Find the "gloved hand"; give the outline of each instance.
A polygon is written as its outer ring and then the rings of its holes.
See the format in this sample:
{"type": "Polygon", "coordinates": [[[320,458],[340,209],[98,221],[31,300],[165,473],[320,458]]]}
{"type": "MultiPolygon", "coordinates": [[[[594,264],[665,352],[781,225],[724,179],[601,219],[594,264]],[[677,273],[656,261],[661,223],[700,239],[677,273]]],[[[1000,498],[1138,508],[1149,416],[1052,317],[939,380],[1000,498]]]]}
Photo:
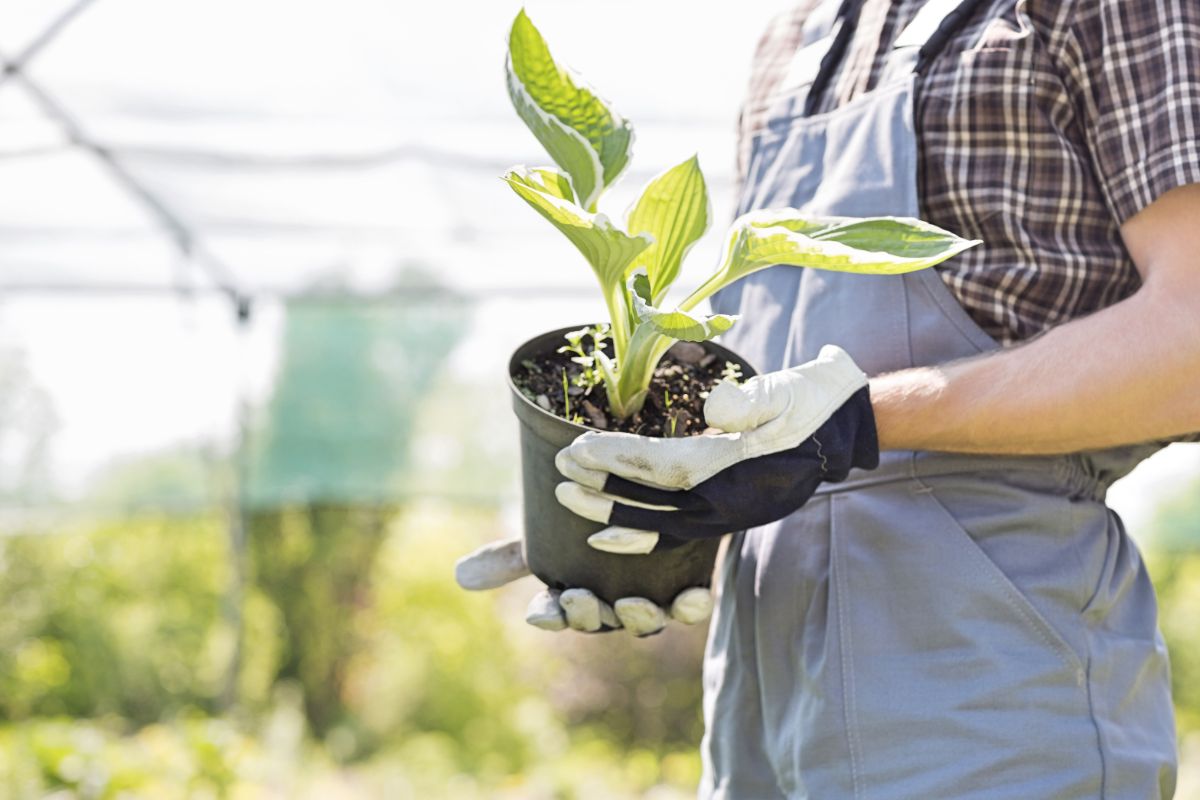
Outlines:
{"type": "Polygon", "coordinates": [[[801,507],[823,481],[843,481],[852,467],[871,469],[878,465],[879,453],[866,376],[841,348],[826,345],[815,360],[795,367],[751,378],[741,386],[725,381],[712,390],[704,406],[706,423],[727,433],[678,438],[653,438],[624,433],[586,432],[556,456],[556,466],[569,481],[557,485],[558,502],[589,520],[611,526],[589,537],[590,546],[607,552],[641,554],[676,546],[693,539],[717,536],[779,520],[801,507]]]}
{"type": "MultiPolygon", "coordinates": [[[[684,590],[674,600],[669,609],[664,609],[645,598],[635,597],[618,599],[614,608],[586,589],[571,589],[561,592],[546,589],[532,598],[526,612],[526,621],[539,628],[555,631],[567,628],[589,632],[622,628],[637,636],[650,635],[661,631],[669,618],[688,624],[694,624],[709,618],[713,604],[711,593],[707,588],[696,587],[684,590]]],[[[460,559],[456,566],[456,580],[463,589],[484,590],[496,588],[530,574],[523,555],[520,537],[489,544],[460,559]]]]}

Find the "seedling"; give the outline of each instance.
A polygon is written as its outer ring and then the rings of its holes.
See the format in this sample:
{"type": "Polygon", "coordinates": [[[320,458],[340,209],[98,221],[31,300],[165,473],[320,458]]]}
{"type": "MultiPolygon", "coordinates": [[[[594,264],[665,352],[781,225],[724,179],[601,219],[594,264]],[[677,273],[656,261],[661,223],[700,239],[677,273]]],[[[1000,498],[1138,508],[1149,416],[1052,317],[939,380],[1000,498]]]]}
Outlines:
{"type": "Polygon", "coordinates": [[[625,216],[622,228],[596,209],[604,192],[616,182],[631,161],[634,127],[576,75],[559,65],[528,16],[522,10],[512,24],[506,68],[508,92],[517,112],[558,167],[514,167],[502,177],[516,193],[569,239],[593,268],[608,310],[613,348],[611,357],[598,346],[575,358],[594,358],[613,415],[624,420],[642,409],[656,365],[674,341],[705,342],[732,327],[735,316],[698,314],[694,310],[717,291],[758,270],[784,265],[871,274],[894,275],[931,267],[977,244],[919,220],[893,217],[855,218],[815,217],[790,208],[753,211],[736,219],[729,230],[723,257],[715,272],[671,310],[661,308],[689,250],[711,225],[711,209],[705,181],[695,155],[651,179],[625,216]]]}
{"type": "Polygon", "coordinates": [[[735,384],[735,385],[741,382],[743,375],[740,365],[730,361],[726,361],[722,373],[722,380],[735,384]]]}
{"type": "Polygon", "coordinates": [[[609,325],[602,324],[583,328],[567,333],[565,337],[568,343],[556,351],[560,354],[569,353],[573,354],[571,361],[581,366],[581,370],[576,376],[574,384],[583,389],[585,395],[590,394],[592,389],[603,381],[602,375],[598,367],[595,353],[603,351],[609,336],[609,325]],[[585,350],[584,337],[590,337],[592,341],[591,348],[585,350]]]}
{"type": "Polygon", "coordinates": [[[677,431],[678,416],[671,412],[672,399],[668,388],[664,392],[664,402],[666,411],[669,418],[669,437],[676,437],[677,431]]]}

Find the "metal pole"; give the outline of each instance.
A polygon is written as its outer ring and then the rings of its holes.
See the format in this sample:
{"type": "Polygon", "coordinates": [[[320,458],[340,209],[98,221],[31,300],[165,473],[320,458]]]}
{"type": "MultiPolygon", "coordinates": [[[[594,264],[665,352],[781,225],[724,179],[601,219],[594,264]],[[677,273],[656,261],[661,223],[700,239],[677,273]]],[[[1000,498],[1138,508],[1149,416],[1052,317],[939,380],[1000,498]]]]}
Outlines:
{"type": "Polygon", "coordinates": [[[230,576],[223,603],[223,617],[234,638],[233,648],[224,678],[220,700],[221,710],[228,711],[236,703],[244,641],[244,602],[246,586],[247,499],[248,453],[248,440],[250,405],[246,383],[246,348],[252,313],[252,302],[247,296],[234,295],[237,337],[236,342],[236,428],[231,461],[231,485],[228,494],[227,514],[230,576]]]}

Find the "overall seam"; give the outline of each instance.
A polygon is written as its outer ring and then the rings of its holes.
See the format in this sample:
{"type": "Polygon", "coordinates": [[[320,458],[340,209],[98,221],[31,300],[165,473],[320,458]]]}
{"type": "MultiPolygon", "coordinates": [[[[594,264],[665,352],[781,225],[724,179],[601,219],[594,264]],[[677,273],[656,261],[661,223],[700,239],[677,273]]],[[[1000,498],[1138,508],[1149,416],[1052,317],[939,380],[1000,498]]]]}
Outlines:
{"type": "Polygon", "coordinates": [[[1002,347],[969,317],[962,305],[952,294],[936,269],[926,270],[920,275],[916,277],[929,298],[935,303],[942,315],[959,333],[968,344],[980,353],[990,352],[1002,347]],[[937,281],[942,291],[930,283],[933,279],[937,281]],[[924,273],[928,273],[928,278],[924,277],[924,273]]]}
{"type": "Polygon", "coordinates": [[[830,500],[831,561],[838,590],[838,620],[843,692],[843,715],[850,758],[852,789],[855,800],[862,798],[862,780],[861,771],[862,753],[856,725],[857,709],[854,682],[854,665],[852,647],[846,618],[845,603],[850,596],[844,572],[839,563],[841,550],[840,532],[836,523],[837,512],[835,506],[839,503],[840,497],[835,497],[830,500]]]}
{"type": "MultiPolygon", "coordinates": [[[[758,721],[763,742],[769,740],[770,732],[767,726],[767,704],[764,690],[763,656],[760,650],[760,606],[757,589],[753,593],[752,623],[753,647],[755,690],[758,701],[758,721]]],[[[742,553],[746,540],[753,529],[740,532],[737,560],[738,573],[731,582],[733,586],[735,599],[740,595],[737,589],[741,581],[742,553]]],[[[775,781],[778,788],[778,768],[773,759],[768,757],[767,761],[775,773],[775,781]]],[[[757,577],[751,576],[752,580],[757,584],[757,577]]],[[[758,565],[757,558],[754,566],[757,571],[758,565]]],[[[736,618],[730,621],[736,626],[736,618]]]]}
{"type": "Polygon", "coordinates": [[[1108,797],[1107,790],[1107,780],[1108,768],[1105,750],[1104,737],[1096,717],[1093,699],[1091,672],[1091,640],[1090,631],[1085,631],[1085,645],[1087,649],[1087,660],[1085,672],[1085,682],[1089,716],[1096,734],[1096,740],[1098,755],[1100,762],[1100,800],[1104,800],[1108,797]]]}

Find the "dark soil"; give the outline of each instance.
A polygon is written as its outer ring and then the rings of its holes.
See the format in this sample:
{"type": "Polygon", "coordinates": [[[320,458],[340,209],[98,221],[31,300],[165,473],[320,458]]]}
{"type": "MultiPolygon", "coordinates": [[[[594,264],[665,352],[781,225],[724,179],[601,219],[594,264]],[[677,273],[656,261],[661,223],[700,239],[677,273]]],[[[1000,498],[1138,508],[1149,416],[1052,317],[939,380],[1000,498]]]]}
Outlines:
{"type": "Polygon", "coordinates": [[[642,410],[628,420],[619,420],[610,413],[606,393],[602,383],[587,390],[574,384],[583,368],[570,360],[571,353],[549,352],[525,361],[513,379],[518,388],[528,398],[549,412],[594,429],[627,432],[656,437],[697,435],[704,431],[703,405],[708,392],[721,380],[726,361],[706,351],[698,344],[679,342],[668,351],[655,370],[648,395],[642,410]],[[568,379],[569,417],[565,412],[563,381],[564,368],[568,379]]]}

